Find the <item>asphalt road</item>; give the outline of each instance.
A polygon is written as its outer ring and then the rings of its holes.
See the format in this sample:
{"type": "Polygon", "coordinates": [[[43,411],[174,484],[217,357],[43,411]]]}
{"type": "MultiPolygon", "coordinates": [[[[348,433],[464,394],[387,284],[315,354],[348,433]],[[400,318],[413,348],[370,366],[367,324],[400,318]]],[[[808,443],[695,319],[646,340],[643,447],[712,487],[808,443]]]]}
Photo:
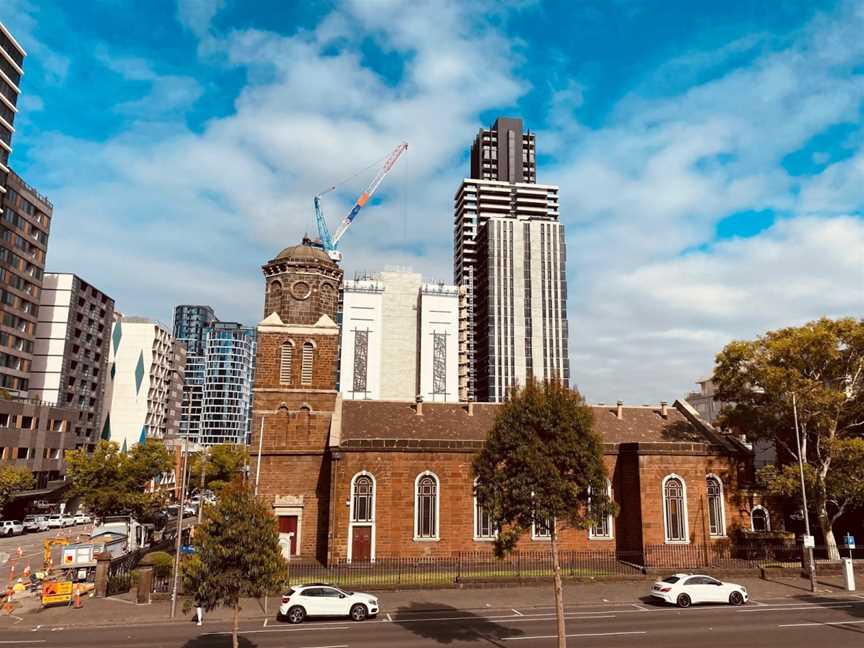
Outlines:
{"type": "MultiPolygon", "coordinates": [[[[739,608],[724,606],[699,606],[684,611],[641,601],[634,603],[576,606],[567,607],[568,642],[571,646],[606,648],[682,648],[724,646],[810,648],[817,644],[839,648],[864,646],[864,595],[814,603],[795,601],[761,601],[739,608]]],[[[552,608],[461,610],[454,608],[414,611],[409,607],[382,613],[379,618],[359,623],[338,620],[312,621],[296,626],[270,621],[265,625],[242,624],[242,648],[354,648],[440,646],[554,647],[555,643],[555,620],[552,608]]],[[[43,627],[6,631],[0,637],[0,645],[104,648],[111,647],[220,648],[230,646],[229,624],[208,622],[200,629],[190,622],[118,627],[84,628],[43,627]]]]}

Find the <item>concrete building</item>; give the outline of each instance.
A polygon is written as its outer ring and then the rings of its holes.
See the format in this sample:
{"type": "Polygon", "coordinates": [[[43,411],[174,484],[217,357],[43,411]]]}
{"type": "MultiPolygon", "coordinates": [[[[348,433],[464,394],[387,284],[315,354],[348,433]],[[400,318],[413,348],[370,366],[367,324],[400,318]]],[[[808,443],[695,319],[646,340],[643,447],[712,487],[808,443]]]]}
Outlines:
{"type": "Polygon", "coordinates": [[[398,400],[414,402],[419,394],[426,401],[454,401],[458,399],[458,372],[459,292],[456,286],[424,282],[420,274],[405,270],[390,270],[343,282],[342,330],[340,364],[340,391],[344,398],[354,400],[398,400]]]}
{"type": "Polygon", "coordinates": [[[14,396],[27,397],[30,389],[30,373],[33,356],[40,295],[53,207],[49,200],[23,181],[18,175],[11,171],[7,175],[6,191],[3,196],[2,222],[0,226],[0,306],[2,310],[2,323],[0,327],[0,387],[14,396]]]}
{"type": "Polygon", "coordinates": [[[509,388],[526,382],[529,377],[544,379],[559,378],[569,383],[568,332],[566,313],[566,257],[563,227],[559,222],[558,186],[536,184],[535,140],[532,134],[523,132],[521,119],[498,118],[491,129],[480,131],[472,147],[472,177],[463,180],[454,198],[454,281],[463,291],[460,321],[460,399],[497,402],[504,399],[509,388]]]}
{"type": "Polygon", "coordinates": [[[113,325],[109,372],[113,379],[110,420],[107,424],[106,434],[123,448],[128,448],[148,438],[165,438],[167,431],[167,414],[172,375],[172,361],[174,356],[173,337],[166,326],[148,318],[122,316],[113,325]]]}
{"type": "Polygon", "coordinates": [[[5,193],[9,168],[9,156],[12,151],[12,140],[20,86],[23,73],[23,64],[26,53],[1,21],[0,23],[0,194],[5,193]]]}
{"type": "Polygon", "coordinates": [[[64,452],[75,448],[74,428],[78,425],[78,411],[72,408],[58,407],[46,402],[22,400],[0,402],[0,464],[8,464],[26,468],[33,472],[37,489],[45,489],[51,481],[60,480],[65,472],[64,452]],[[3,407],[9,404],[13,407],[3,407]]]}
{"type": "Polygon", "coordinates": [[[199,437],[189,439],[204,446],[223,443],[246,444],[249,438],[251,422],[252,392],[255,371],[256,333],[254,329],[235,322],[214,322],[207,330],[205,340],[203,393],[203,405],[199,437]]]}
{"type": "Polygon", "coordinates": [[[173,438],[179,436],[182,412],[183,397],[185,382],[185,374],[187,358],[187,349],[183,342],[175,340],[172,346],[172,355],[169,386],[166,408],[166,438],[173,438]]]}
{"type": "Polygon", "coordinates": [[[91,452],[100,438],[108,368],[109,347],[114,310],[114,300],[74,274],[45,273],[43,280],[30,385],[30,397],[78,409],[80,413],[78,425],[74,429],[76,448],[86,447],[91,452]]]}

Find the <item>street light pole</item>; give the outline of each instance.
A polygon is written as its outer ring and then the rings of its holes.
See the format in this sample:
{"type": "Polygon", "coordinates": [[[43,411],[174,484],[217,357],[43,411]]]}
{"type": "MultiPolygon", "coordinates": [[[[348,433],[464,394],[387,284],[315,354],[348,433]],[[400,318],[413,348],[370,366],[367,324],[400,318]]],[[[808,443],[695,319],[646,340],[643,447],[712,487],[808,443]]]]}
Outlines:
{"type": "MultiPolygon", "coordinates": [[[[799,464],[799,469],[802,497],[805,526],[805,533],[808,538],[812,538],[810,528],[804,473],[804,460],[798,422],[796,394],[792,392],[793,413],[799,464]]],[[[814,554],[812,545],[807,547],[810,584],[811,593],[816,591],[816,580],[814,554]]]]}
{"type": "Polygon", "coordinates": [[[181,458],[183,465],[179,507],[178,511],[177,532],[175,547],[175,553],[170,618],[175,618],[179,577],[180,557],[180,552],[182,541],[182,527],[185,503],[186,485],[186,475],[188,464],[188,452],[187,448],[188,440],[183,439],[183,451],[181,458]]]}
{"type": "Polygon", "coordinates": [[[202,524],[203,513],[204,497],[203,495],[205,484],[206,467],[208,456],[208,452],[209,448],[204,448],[201,454],[201,474],[198,504],[198,524],[202,524]]]}

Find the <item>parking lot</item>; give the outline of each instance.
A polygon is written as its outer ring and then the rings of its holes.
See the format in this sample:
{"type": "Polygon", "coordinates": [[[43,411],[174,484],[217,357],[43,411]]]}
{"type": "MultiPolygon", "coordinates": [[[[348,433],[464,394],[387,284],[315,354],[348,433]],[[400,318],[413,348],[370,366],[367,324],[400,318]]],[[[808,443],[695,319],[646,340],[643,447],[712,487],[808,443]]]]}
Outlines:
{"type": "Polygon", "coordinates": [[[74,541],[77,536],[91,532],[91,525],[78,525],[69,527],[38,532],[26,532],[22,535],[0,538],[0,553],[6,553],[10,555],[8,563],[0,564],[0,575],[5,579],[14,564],[16,573],[20,574],[24,567],[29,564],[32,571],[42,570],[43,564],[43,546],[44,540],[50,537],[66,537],[74,541]],[[21,558],[17,558],[17,551],[20,546],[22,553],[21,558]]]}

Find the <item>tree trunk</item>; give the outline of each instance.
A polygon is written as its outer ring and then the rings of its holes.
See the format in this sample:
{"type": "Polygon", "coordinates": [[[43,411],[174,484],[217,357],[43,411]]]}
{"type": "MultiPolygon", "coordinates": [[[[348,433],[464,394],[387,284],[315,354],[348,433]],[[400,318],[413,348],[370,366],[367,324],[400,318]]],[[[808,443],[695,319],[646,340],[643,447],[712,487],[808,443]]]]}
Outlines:
{"type": "Polygon", "coordinates": [[[835,536],[834,537],[831,521],[824,503],[820,502],[818,512],[818,519],[821,531],[822,531],[827,550],[828,560],[836,561],[840,561],[840,555],[835,536]]]}
{"type": "Polygon", "coordinates": [[[558,551],[558,541],[557,524],[553,517],[550,533],[553,564],[553,572],[555,603],[557,622],[558,648],[566,648],[566,634],[564,612],[563,592],[558,551]]]}
{"type": "Polygon", "coordinates": [[[234,610],[233,621],[232,644],[232,648],[239,648],[239,641],[238,637],[239,627],[239,620],[240,604],[239,600],[235,603],[234,610]]]}

